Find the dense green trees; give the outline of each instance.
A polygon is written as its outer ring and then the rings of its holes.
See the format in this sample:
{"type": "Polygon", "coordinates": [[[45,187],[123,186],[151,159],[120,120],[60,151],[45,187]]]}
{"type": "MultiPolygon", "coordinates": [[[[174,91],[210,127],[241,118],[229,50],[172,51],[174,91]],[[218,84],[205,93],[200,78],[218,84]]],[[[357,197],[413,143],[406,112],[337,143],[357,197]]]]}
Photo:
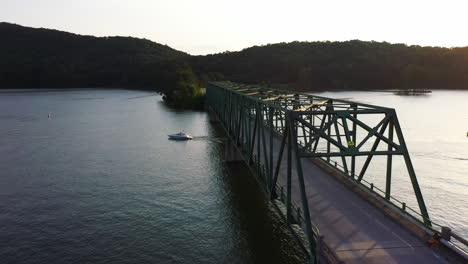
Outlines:
{"type": "Polygon", "coordinates": [[[125,37],[108,37],[100,38],[89,36],[83,36],[54,30],[29,28],[0,22],[0,88],[38,88],[45,87],[49,88],[58,87],[62,88],[71,87],[99,87],[158,88],[169,82],[166,77],[171,74],[166,72],[168,66],[179,60],[185,60],[189,55],[166,46],[152,42],[148,40],[125,37]]]}
{"type": "Polygon", "coordinates": [[[0,22],[0,88],[109,87],[142,88],[153,89],[165,94],[167,103],[180,107],[199,107],[202,96],[201,89],[208,81],[224,79],[244,83],[264,83],[281,88],[308,91],[318,90],[427,88],[432,89],[468,89],[468,47],[450,48],[411,46],[381,42],[368,42],[356,40],[341,42],[300,42],[282,43],[251,47],[238,52],[226,52],[204,56],[193,56],[147,40],[125,37],[107,37],[101,38],[79,35],[53,30],[31,28],[0,22]]]}
{"type": "Polygon", "coordinates": [[[369,42],[354,40],[342,42],[299,42],[272,44],[248,48],[238,52],[222,53],[205,56],[190,57],[193,66],[199,72],[216,71],[222,73],[228,80],[250,83],[257,83],[265,81],[273,85],[307,91],[331,89],[397,89],[409,87],[416,88],[443,89],[468,89],[468,47],[451,49],[447,48],[433,47],[409,46],[402,44],[392,44],[384,42],[369,42]]]}
{"type": "Polygon", "coordinates": [[[202,109],[204,104],[204,93],[203,89],[199,86],[200,82],[193,72],[191,68],[188,64],[183,64],[175,66],[175,82],[170,88],[166,89],[162,92],[164,94],[163,98],[165,102],[177,108],[202,109]]]}

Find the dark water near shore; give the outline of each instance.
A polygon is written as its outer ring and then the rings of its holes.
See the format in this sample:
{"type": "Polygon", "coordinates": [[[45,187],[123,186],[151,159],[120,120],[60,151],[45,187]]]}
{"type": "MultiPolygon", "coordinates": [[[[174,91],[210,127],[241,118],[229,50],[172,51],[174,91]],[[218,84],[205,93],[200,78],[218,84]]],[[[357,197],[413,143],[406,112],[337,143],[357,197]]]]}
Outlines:
{"type": "Polygon", "coordinates": [[[290,240],[287,230],[268,206],[254,180],[241,165],[227,165],[222,162],[224,136],[221,130],[210,124],[205,113],[175,111],[163,105],[158,97],[148,92],[119,90],[85,90],[65,91],[52,90],[48,91],[0,91],[0,263],[299,263],[302,256],[290,240]],[[166,135],[184,129],[197,137],[189,142],[168,141],[166,135]]]}

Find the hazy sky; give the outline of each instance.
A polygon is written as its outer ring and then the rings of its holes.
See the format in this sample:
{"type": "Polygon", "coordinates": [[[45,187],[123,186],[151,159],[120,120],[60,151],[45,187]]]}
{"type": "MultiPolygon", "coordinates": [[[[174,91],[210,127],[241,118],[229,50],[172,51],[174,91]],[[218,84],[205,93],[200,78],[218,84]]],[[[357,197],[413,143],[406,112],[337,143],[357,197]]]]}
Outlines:
{"type": "Polygon", "coordinates": [[[286,1],[240,0],[225,1],[221,0],[132,0],[0,0],[0,21],[16,23],[27,26],[51,28],[75,33],[102,36],[120,35],[146,38],[192,54],[203,54],[239,50],[251,46],[277,42],[304,41],[320,41],[325,40],[338,41],[354,39],[383,41],[431,46],[468,46],[468,0],[347,0],[343,1],[331,0],[290,0],[286,1]]]}

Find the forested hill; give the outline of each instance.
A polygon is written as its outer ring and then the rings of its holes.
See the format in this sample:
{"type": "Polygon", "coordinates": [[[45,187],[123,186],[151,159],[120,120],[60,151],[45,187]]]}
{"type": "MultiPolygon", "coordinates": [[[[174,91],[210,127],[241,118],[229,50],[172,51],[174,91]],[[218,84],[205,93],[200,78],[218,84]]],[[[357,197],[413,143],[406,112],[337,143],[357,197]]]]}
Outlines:
{"type": "Polygon", "coordinates": [[[30,28],[8,23],[0,23],[0,87],[6,88],[75,87],[153,87],[160,84],[162,76],[170,69],[166,66],[190,55],[148,40],[128,37],[96,37],[79,35],[55,30],[30,28]]]}
{"type": "Polygon", "coordinates": [[[254,83],[262,82],[285,88],[309,91],[313,90],[334,89],[344,90],[351,89],[391,89],[414,88],[445,89],[468,89],[468,47],[450,49],[437,47],[408,46],[404,44],[392,44],[384,42],[369,42],[355,40],[342,42],[299,42],[272,44],[248,48],[238,52],[228,52],[205,56],[192,57],[194,67],[199,73],[217,71],[222,73],[227,79],[239,82],[254,83]]]}
{"type": "Polygon", "coordinates": [[[184,76],[184,82],[198,80],[197,86],[203,86],[206,81],[223,79],[246,83],[262,83],[284,88],[308,91],[330,89],[390,89],[413,88],[446,89],[468,89],[468,47],[456,48],[425,47],[355,40],[342,42],[299,42],[272,44],[248,48],[238,52],[227,52],[203,56],[193,56],[147,40],[127,37],[98,37],[78,35],[54,30],[30,28],[7,23],[0,23],[0,88],[83,87],[108,87],[147,88],[166,91],[176,86],[178,76],[184,76]],[[191,74],[191,67],[197,76],[188,78],[191,74]],[[176,74],[177,69],[185,74],[176,74]]]}

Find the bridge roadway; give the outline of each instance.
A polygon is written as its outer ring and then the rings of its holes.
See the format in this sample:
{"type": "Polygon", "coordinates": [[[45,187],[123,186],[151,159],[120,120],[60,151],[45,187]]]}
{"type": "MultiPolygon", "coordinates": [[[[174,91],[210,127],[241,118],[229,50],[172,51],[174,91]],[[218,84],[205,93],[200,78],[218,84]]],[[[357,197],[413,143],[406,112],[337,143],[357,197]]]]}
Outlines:
{"type": "MultiPolygon", "coordinates": [[[[381,211],[323,170],[310,159],[302,158],[302,164],[306,190],[312,223],[318,227],[320,234],[324,236],[324,241],[337,255],[345,263],[409,263],[413,264],[420,263],[430,264],[435,263],[448,263],[430,249],[425,243],[388,217],[381,211]]],[[[295,170],[293,166],[292,177],[292,199],[297,205],[301,205],[300,192],[295,170]]],[[[285,150],[278,178],[278,183],[283,186],[287,186],[287,156],[285,150]]],[[[278,158],[281,140],[274,136],[273,153],[276,161],[278,158]]],[[[265,133],[267,143],[270,138],[266,128],[265,133]]],[[[293,161],[296,159],[293,152],[293,161]]]]}

